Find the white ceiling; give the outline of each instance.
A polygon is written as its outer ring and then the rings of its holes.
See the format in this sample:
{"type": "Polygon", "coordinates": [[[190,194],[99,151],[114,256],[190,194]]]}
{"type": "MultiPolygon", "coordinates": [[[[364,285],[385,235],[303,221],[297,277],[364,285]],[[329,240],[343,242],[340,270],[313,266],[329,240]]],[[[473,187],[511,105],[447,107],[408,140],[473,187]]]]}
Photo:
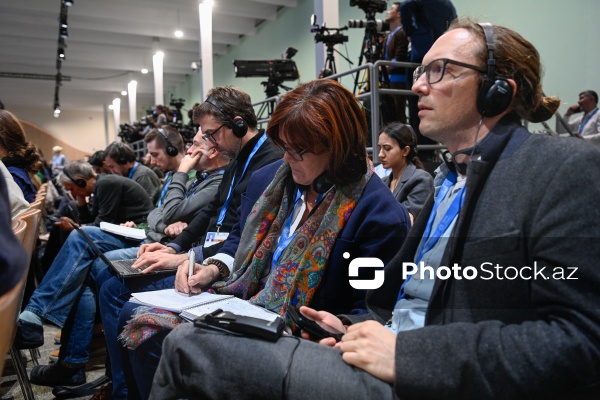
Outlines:
{"type": "MultiPolygon", "coordinates": [[[[142,68],[152,69],[152,56],[158,48],[165,53],[164,68],[164,92],[167,93],[192,73],[191,62],[199,60],[199,31],[198,0],[74,0],[74,5],[68,9],[68,24],[69,36],[66,40],[66,60],[62,62],[61,73],[72,80],[63,82],[59,90],[60,109],[100,109],[111,102],[115,95],[125,89],[131,78],[138,82],[137,105],[154,104],[154,84],[152,72],[146,75],[139,73],[142,68]],[[173,34],[178,24],[183,31],[184,39],[176,39],[173,34]]],[[[51,80],[0,77],[0,99],[7,108],[16,107],[46,108],[52,112],[56,82],[59,17],[62,0],[0,0],[0,75],[28,74],[51,75],[51,80]]],[[[274,20],[282,7],[296,7],[297,0],[215,0],[213,11],[213,50],[216,55],[225,54],[229,46],[236,46],[243,35],[253,35],[257,26],[265,20],[274,20]]]]}

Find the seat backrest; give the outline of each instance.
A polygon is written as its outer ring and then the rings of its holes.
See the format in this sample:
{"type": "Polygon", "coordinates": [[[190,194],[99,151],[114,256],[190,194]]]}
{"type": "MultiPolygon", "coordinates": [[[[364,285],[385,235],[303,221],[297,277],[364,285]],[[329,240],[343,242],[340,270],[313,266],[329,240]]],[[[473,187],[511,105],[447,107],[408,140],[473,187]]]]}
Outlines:
{"type": "MultiPolygon", "coordinates": [[[[9,349],[12,345],[16,331],[16,322],[24,294],[25,284],[27,279],[29,263],[22,266],[23,274],[17,285],[8,292],[0,297],[0,361],[0,376],[2,376],[4,365],[4,358],[9,349]]],[[[18,238],[23,241],[26,231],[27,223],[21,220],[15,220],[12,225],[13,231],[18,238]]]]}
{"type": "Polygon", "coordinates": [[[39,235],[39,229],[41,221],[42,211],[38,209],[33,209],[29,209],[16,218],[26,222],[27,226],[26,225],[25,236],[23,242],[23,246],[27,253],[27,267],[30,264],[32,256],[37,244],[37,240],[39,235]]]}
{"type": "Polygon", "coordinates": [[[26,227],[27,225],[25,221],[18,219],[16,219],[12,221],[12,228],[13,232],[22,245],[23,243],[26,227]]]}

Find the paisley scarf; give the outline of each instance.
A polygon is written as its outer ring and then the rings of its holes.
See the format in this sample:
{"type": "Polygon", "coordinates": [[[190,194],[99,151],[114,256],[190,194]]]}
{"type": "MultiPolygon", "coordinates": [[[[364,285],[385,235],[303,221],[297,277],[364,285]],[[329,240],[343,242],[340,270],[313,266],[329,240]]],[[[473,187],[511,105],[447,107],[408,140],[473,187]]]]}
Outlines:
{"type": "Polygon", "coordinates": [[[232,294],[285,316],[288,305],[297,306],[309,304],[321,281],[328,263],[331,251],[338,235],[351,215],[354,208],[373,173],[371,168],[359,181],[343,186],[336,186],[327,192],[304,223],[296,231],[277,261],[276,265],[272,270],[272,256],[277,247],[283,227],[293,208],[294,193],[290,193],[292,174],[289,164],[284,163],[278,170],[273,180],[254,206],[246,221],[242,237],[236,253],[233,270],[235,271],[226,282],[217,282],[212,285],[211,290],[222,294],[232,294]]]}

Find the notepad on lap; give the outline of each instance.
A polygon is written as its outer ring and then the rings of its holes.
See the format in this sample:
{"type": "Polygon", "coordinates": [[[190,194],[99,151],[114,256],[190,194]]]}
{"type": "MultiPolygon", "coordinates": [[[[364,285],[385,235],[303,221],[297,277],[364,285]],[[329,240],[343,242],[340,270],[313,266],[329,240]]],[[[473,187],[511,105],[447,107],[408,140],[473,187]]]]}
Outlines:
{"type": "Polygon", "coordinates": [[[263,319],[269,321],[273,321],[279,315],[270,311],[230,295],[221,295],[204,292],[200,294],[191,296],[177,291],[173,288],[147,292],[133,293],[130,299],[131,302],[159,308],[179,313],[181,317],[191,321],[200,316],[211,312],[218,309],[231,312],[237,315],[246,316],[263,319]]]}
{"type": "Polygon", "coordinates": [[[115,234],[129,238],[141,240],[146,239],[146,233],[144,229],[132,228],[106,222],[100,222],[100,228],[101,230],[115,234]]]}

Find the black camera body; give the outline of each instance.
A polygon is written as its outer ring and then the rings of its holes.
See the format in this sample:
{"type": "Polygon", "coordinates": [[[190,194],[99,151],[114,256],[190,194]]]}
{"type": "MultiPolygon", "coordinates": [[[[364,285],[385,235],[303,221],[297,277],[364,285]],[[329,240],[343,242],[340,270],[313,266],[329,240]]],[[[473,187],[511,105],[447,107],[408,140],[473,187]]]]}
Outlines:
{"type": "Polygon", "coordinates": [[[350,0],[350,6],[352,7],[356,6],[363,10],[366,13],[373,13],[384,12],[387,8],[387,2],[384,0],[350,0]]]}
{"type": "Polygon", "coordinates": [[[331,46],[344,43],[348,41],[348,36],[341,34],[340,32],[347,29],[347,27],[339,28],[329,28],[322,26],[313,25],[310,29],[311,33],[315,33],[315,42],[317,43],[321,42],[327,45],[331,45],[331,46]]]}

